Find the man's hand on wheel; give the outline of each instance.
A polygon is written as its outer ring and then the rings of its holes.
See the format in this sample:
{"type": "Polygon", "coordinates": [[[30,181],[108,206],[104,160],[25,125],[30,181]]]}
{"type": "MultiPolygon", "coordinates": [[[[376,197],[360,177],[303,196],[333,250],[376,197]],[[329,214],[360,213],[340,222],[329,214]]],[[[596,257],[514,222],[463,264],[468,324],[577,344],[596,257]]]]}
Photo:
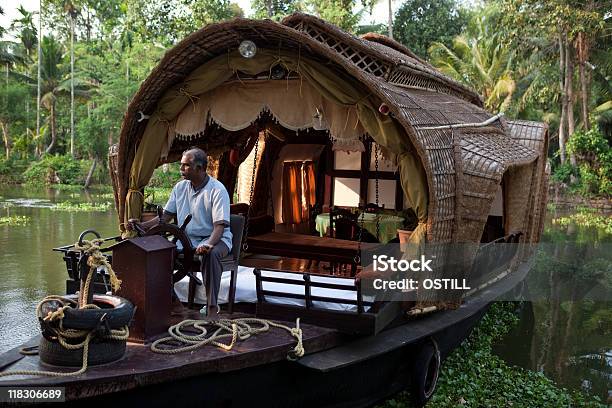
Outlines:
{"type": "Polygon", "coordinates": [[[126,229],[131,231],[136,229],[136,225],[140,224],[138,219],[131,218],[133,219],[129,219],[126,226],[126,229]]]}
{"type": "Polygon", "coordinates": [[[129,219],[126,225],[126,229],[129,231],[145,232],[148,228],[147,228],[137,219],[131,218],[133,219],[129,219]]]}

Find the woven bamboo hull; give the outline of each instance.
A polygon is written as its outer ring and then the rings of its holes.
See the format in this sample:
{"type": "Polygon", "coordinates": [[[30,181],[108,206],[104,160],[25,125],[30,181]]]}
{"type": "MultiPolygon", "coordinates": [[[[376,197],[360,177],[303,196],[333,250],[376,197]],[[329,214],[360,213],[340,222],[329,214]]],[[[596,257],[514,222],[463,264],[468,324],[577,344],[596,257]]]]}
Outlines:
{"type": "MultiPolygon", "coordinates": [[[[270,332],[238,344],[230,353],[211,348],[171,356],[154,354],[145,345],[129,344],[126,357],[117,362],[90,368],[83,376],[63,378],[31,378],[10,377],[2,379],[0,386],[65,386],[67,403],[77,404],[92,400],[103,402],[127,404],[146,402],[147,406],[166,406],[177,403],[181,406],[250,406],[262,404],[273,406],[368,406],[410,386],[410,368],[413,363],[413,357],[423,342],[432,337],[437,342],[443,359],[466,338],[486,311],[490,302],[502,295],[518,288],[531,266],[525,262],[513,273],[463,303],[459,309],[438,312],[388,329],[375,336],[357,338],[344,336],[336,331],[315,326],[303,325],[306,356],[296,362],[290,362],[285,359],[287,351],[294,346],[292,338],[284,332],[270,332]]],[[[27,356],[13,363],[18,356],[17,348],[0,356],[0,366],[3,370],[34,369],[62,369],[42,365],[37,356],[27,356]]]]}

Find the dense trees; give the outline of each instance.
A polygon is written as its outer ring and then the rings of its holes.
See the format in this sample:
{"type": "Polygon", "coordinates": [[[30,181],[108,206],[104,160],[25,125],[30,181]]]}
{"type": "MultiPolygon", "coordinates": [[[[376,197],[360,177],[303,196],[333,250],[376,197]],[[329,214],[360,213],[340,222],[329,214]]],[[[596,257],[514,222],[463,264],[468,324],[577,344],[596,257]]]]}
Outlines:
{"type": "Polygon", "coordinates": [[[469,14],[465,9],[461,8],[455,0],[439,0],[435,1],[423,0],[408,0],[403,3],[396,13],[394,25],[394,36],[396,40],[404,44],[419,56],[426,58],[428,54],[428,49],[432,42],[438,42],[450,47],[455,36],[461,33],[468,23],[469,14]]]}
{"type": "Polygon", "coordinates": [[[463,82],[483,96],[486,108],[494,112],[501,111],[506,111],[510,105],[516,87],[514,67],[514,51],[503,43],[503,33],[493,31],[486,18],[478,18],[474,24],[475,28],[469,29],[462,35],[457,36],[453,41],[452,49],[440,42],[433,42],[429,49],[432,64],[444,73],[458,81],[463,82]]]}
{"type": "MultiPolygon", "coordinates": [[[[607,1],[585,0],[491,0],[467,11],[458,0],[406,0],[397,11],[392,25],[395,38],[450,76],[481,93],[489,110],[507,112],[510,116],[549,122],[551,129],[552,161],[558,181],[597,179],[599,184],[588,189],[590,193],[608,194],[605,181],[608,173],[604,157],[612,139],[612,56],[610,15],[605,15],[607,1]],[[588,145],[598,145],[597,158],[584,153],[588,145]]],[[[104,160],[108,143],[116,142],[123,113],[133,94],[167,48],[203,25],[245,15],[232,0],[159,0],[147,2],[135,0],[43,0],[41,55],[39,65],[37,51],[39,14],[20,7],[14,21],[0,31],[10,33],[12,40],[0,40],[0,121],[2,157],[37,157],[46,153],[70,153],[78,159],[104,160]],[[41,81],[41,133],[35,132],[37,70],[40,65],[41,81]]],[[[278,20],[295,11],[314,13],[350,32],[363,33],[368,31],[387,32],[388,25],[358,26],[362,16],[372,8],[376,0],[252,0],[253,17],[278,20]]]]}
{"type": "Polygon", "coordinates": [[[610,167],[604,165],[609,159],[612,122],[611,79],[612,71],[612,50],[610,46],[610,2],[590,0],[583,1],[561,0],[555,2],[542,0],[496,0],[488,2],[480,10],[475,10],[468,27],[455,37],[451,46],[440,41],[430,43],[429,55],[433,64],[448,75],[475,89],[484,96],[487,107],[492,110],[503,110],[515,117],[548,122],[551,126],[552,144],[555,148],[551,157],[556,180],[570,184],[570,188],[585,194],[610,195],[610,167]],[[586,146],[599,146],[591,161],[584,154],[586,146]],[[597,129],[590,133],[591,123],[597,123],[597,129]],[[580,137],[580,143],[571,143],[574,137],[580,137]]]}

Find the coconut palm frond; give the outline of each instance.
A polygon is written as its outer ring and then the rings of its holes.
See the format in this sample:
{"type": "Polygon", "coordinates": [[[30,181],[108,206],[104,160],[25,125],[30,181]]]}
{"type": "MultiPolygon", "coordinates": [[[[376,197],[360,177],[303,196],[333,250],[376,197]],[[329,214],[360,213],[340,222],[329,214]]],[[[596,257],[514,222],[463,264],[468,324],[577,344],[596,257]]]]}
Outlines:
{"type": "Polygon", "coordinates": [[[600,113],[608,110],[612,110],[612,100],[609,100],[601,104],[594,109],[594,112],[600,113]]]}
{"type": "Polygon", "coordinates": [[[494,87],[491,93],[487,106],[494,110],[506,110],[510,103],[513,95],[516,88],[516,84],[508,72],[506,75],[501,78],[496,82],[494,87]]]}
{"type": "Polygon", "coordinates": [[[54,92],[46,92],[41,98],[41,105],[47,109],[48,110],[50,110],[54,103],[56,102],[57,98],[54,92]]]}

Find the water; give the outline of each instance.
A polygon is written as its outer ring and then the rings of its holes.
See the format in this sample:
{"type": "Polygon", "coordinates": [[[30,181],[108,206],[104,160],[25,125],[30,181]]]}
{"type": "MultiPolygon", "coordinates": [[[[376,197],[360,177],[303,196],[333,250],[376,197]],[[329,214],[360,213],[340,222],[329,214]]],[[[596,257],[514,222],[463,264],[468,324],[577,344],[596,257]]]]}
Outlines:
{"type": "Polygon", "coordinates": [[[40,330],[34,314],[36,306],[41,299],[50,294],[64,294],[67,275],[65,266],[60,253],[51,251],[53,247],[75,243],[81,231],[91,228],[95,229],[103,236],[117,235],[117,219],[114,210],[103,212],[77,212],[55,211],[51,209],[57,202],[87,202],[96,203],[114,201],[109,193],[101,194],[77,192],[62,192],[50,189],[0,186],[0,217],[13,216],[26,216],[31,220],[25,225],[0,225],[0,354],[29,339],[40,330]]]}
{"type": "MultiPolygon", "coordinates": [[[[101,194],[77,192],[62,192],[49,189],[0,186],[0,217],[17,215],[30,217],[30,222],[24,226],[0,226],[0,354],[20,344],[39,332],[39,327],[34,315],[35,306],[47,294],[65,294],[66,269],[60,254],[52,251],[53,247],[74,243],[83,229],[94,228],[104,237],[117,235],[117,218],[113,209],[105,212],[69,212],[52,210],[53,204],[65,201],[98,203],[114,201],[110,193],[101,194]]],[[[521,323],[495,349],[507,362],[537,371],[542,371],[563,386],[574,389],[581,389],[607,400],[612,376],[612,310],[609,302],[527,302],[521,313],[521,323]]],[[[612,242],[612,236],[592,229],[554,226],[549,223],[543,236],[544,241],[612,242]]]]}
{"type": "Polygon", "coordinates": [[[609,288],[612,281],[612,268],[607,261],[607,273],[596,279],[588,273],[594,269],[584,265],[598,256],[580,258],[573,252],[574,246],[587,245],[606,251],[612,247],[612,236],[601,229],[580,227],[571,224],[565,228],[548,222],[541,241],[554,243],[559,253],[553,262],[558,261],[550,271],[551,280],[544,283],[526,279],[526,287],[534,301],[524,303],[520,313],[520,322],[495,348],[496,353],[509,363],[535,371],[542,372],[560,385],[569,389],[581,389],[588,394],[597,396],[604,402],[612,400],[612,300],[607,296],[598,296],[590,300],[584,300],[585,293],[602,281],[609,288]],[[543,288],[551,296],[533,296],[534,292],[543,288]]]}

